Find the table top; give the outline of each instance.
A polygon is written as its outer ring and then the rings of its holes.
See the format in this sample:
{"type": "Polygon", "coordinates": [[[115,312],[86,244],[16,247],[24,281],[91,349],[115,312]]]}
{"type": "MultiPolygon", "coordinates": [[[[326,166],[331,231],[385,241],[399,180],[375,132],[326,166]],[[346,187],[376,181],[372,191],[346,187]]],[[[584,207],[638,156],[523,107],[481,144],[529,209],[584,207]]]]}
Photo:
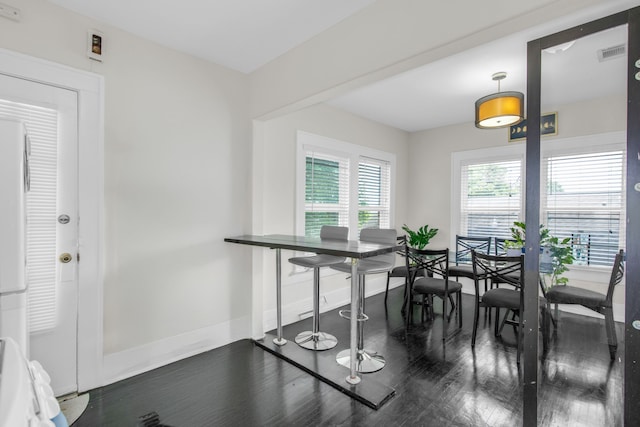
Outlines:
{"type": "Polygon", "coordinates": [[[314,238],[302,236],[286,235],[275,235],[245,235],[225,238],[224,241],[234,243],[273,248],[277,248],[309,252],[361,259],[399,250],[405,246],[396,244],[390,245],[356,241],[346,241],[314,238]]]}

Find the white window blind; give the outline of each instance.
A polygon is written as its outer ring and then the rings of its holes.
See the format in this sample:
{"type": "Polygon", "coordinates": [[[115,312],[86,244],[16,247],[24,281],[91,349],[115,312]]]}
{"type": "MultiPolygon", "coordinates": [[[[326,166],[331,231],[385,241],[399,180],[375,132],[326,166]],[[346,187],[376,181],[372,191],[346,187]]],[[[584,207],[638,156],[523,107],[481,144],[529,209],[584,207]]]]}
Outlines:
{"type": "Polygon", "coordinates": [[[53,328],[56,323],[56,213],[57,191],[57,140],[58,116],[56,110],[4,100],[0,100],[0,115],[20,120],[25,123],[31,142],[31,155],[30,159],[31,175],[31,187],[27,197],[26,211],[27,219],[26,231],[27,235],[27,264],[29,329],[31,333],[53,328]]]}
{"type": "Polygon", "coordinates": [[[390,167],[389,162],[363,157],[359,160],[358,171],[358,197],[359,201],[358,220],[358,230],[371,227],[382,228],[389,228],[390,218],[390,167]]]}
{"type": "Polygon", "coordinates": [[[327,153],[321,153],[313,151],[307,151],[305,157],[306,162],[305,169],[305,236],[319,237],[322,225],[348,226],[349,218],[349,159],[327,153]]]}
{"type": "Polygon", "coordinates": [[[624,237],[625,208],[624,191],[624,170],[625,158],[624,151],[620,150],[550,156],[544,158],[544,167],[546,167],[545,198],[543,205],[543,217],[552,234],[559,237],[571,237],[575,260],[574,265],[611,266],[617,250],[625,246],[624,237]]]}
{"type": "Polygon", "coordinates": [[[519,221],[522,208],[522,160],[516,160],[486,161],[476,161],[470,160],[462,163],[460,173],[460,234],[470,236],[510,238],[510,229],[514,221],[519,221]]]}

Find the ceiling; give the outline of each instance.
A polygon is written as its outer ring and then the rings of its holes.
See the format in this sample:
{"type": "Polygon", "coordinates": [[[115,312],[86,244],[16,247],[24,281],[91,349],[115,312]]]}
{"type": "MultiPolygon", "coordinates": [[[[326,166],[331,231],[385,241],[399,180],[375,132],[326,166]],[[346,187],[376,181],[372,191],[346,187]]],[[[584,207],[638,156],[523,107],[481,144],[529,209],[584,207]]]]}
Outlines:
{"type": "MultiPolygon", "coordinates": [[[[330,101],[329,104],[369,119],[411,132],[461,123],[473,123],[475,119],[475,101],[479,98],[498,91],[497,83],[491,78],[494,73],[501,71],[507,72],[507,78],[501,82],[501,91],[518,91],[526,93],[527,42],[551,33],[539,28],[521,33],[457,54],[351,92],[330,101]]],[[[626,53],[599,63],[597,51],[625,43],[627,35],[626,27],[619,27],[577,40],[567,51],[542,52],[542,108],[587,100],[605,96],[626,93],[626,53]]]]}
{"type": "MultiPolygon", "coordinates": [[[[139,36],[244,73],[249,73],[369,5],[376,0],[269,0],[183,0],[178,3],[165,0],[48,0],[51,2],[139,36]]],[[[356,90],[329,101],[330,105],[369,119],[410,132],[474,121],[474,103],[476,99],[497,91],[497,83],[491,80],[492,73],[506,71],[509,75],[501,84],[501,90],[516,90],[526,93],[526,45],[528,41],[577,24],[565,21],[549,23],[443,59],[356,90]]],[[[581,39],[565,51],[543,54],[543,108],[609,95],[622,94],[626,92],[625,59],[627,54],[602,62],[598,61],[597,50],[623,44],[626,39],[626,26],[581,39]]]]}
{"type": "Polygon", "coordinates": [[[374,4],[374,0],[181,0],[49,0],[50,2],[152,41],[244,73],[249,73],[369,5],[374,4]]]}

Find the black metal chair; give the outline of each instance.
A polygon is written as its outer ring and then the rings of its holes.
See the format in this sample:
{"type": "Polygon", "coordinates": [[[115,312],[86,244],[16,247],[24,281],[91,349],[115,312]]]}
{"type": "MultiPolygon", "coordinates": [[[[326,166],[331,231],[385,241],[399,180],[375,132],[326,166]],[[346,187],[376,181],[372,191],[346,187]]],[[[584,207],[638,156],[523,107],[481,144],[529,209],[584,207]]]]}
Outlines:
{"type": "MultiPolygon", "coordinates": [[[[386,308],[389,289],[390,279],[394,277],[402,277],[405,279],[404,288],[404,299],[406,300],[408,289],[408,277],[406,265],[395,266],[395,267],[387,273],[387,277],[385,295],[384,302],[386,308]]],[[[407,246],[407,240],[406,235],[402,235],[397,237],[398,243],[404,246],[403,250],[396,252],[404,257],[406,256],[407,246]]],[[[403,304],[402,312],[404,313],[405,309],[403,304]]],[[[419,275],[423,275],[423,272],[418,272],[419,275]]]]}
{"type": "Polygon", "coordinates": [[[443,339],[446,339],[447,324],[451,313],[447,314],[447,303],[455,293],[457,305],[452,304],[452,312],[457,309],[458,315],[458,327],[462,328],[462,318],[461,295],[462,285],[458,282],[449,280],[449,270],[448,265],[449,249],[438,250],[407,248],[406,267],[409,272],[409,288],[405,304],[408,308],[406,315],[406,321],[407,327],[412,319],[412,302],[414,295],[422,296],[422,305],[421,318],[424,322],[427,306],[430,310],[430,318],[434,319],[433,304],[433,295],[437,296],[443,300],[443,339]],[[426,273],[423,277],[417,278],[420,270],[426,273]]]}
{"type": "Polygon", "coordinates": [[[617,340],[613,315],[612,302],[613,294],[616,286],[622,281],[624,274],[624,252],[622,249],[616,254],[609,282],[607,293],[605,294],[577,287],[565,285],[557,285],[552,287],[546,291],[546,299],[548,304],[555,304],[555,316],[558,320],[558,304],[577,304],[604,315],[607,337],[611,359],[614,360],[617,352],[617,340]]]}
{"type": "MultiPolygon", "coordinates": [[[[490,255],[472,251],[472,263],[474,271],[475,297],[474,324],[472,338],[472,347],[475,347],[480,307],[495,308],[496,312],[494,327],[494,335],[499,337],[505,324],[512,324],[516,330],[517,344],[517,361],[519,365],[522,343],[522,336],[523,328],[521,314],[524,309],[524,255],[514,257],[490,255]],[[481,280],[510,285],[513,288],[492,288],[481,295],[479,291],[479,284],[481,280]],[[502,308],[506,309],[502,322],[500,322],[500,312],[502,308]],[[508,314],[512,314],[511,319],[508,314]]],[[[548,312],[545,299],[540,296],[539,303],[543,314],[542,319],[542,324],[545,352],[547,348],[548,336],[548,312]]]]}
{"type": "Polygon", "coordinates": [[[473,270],[471,256],[471,251],[473,250],[487,254],[491,253],[490,252],[492,237],[482,237],[464,236],[456,235],[456,244],[455,265],[449,267],[449,276],[456,277],[457,280],[462,277],[473,279],[473,270]]]}

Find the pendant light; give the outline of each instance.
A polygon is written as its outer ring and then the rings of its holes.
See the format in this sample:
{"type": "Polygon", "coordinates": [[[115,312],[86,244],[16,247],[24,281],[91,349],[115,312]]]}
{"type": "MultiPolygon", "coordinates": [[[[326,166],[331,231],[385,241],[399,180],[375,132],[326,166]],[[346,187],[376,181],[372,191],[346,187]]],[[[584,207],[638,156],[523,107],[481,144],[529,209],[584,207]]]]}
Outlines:
{"type": "Polygon", "coordinates": [[[514,91],[500,92],[500,81],[507,77],[507,72],[497,72],[492,75],[492,79],[498,82],[498,92],[478,99],[475,104],[475,126],[482,129],[489,129],[506,127],[519,122],[524,119],[524,97],[523,93],[514,91]]]}

